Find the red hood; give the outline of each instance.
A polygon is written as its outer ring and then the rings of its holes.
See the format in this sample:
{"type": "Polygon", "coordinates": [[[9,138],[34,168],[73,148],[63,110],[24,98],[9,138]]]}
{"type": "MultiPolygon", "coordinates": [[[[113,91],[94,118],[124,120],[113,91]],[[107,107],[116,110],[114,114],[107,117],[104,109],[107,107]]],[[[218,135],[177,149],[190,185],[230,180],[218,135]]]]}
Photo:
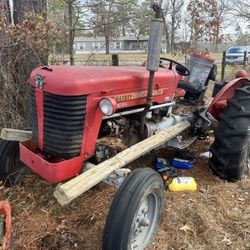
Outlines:
{"type": "MultiPolygon", "coordinates": [[[[51,66],[49,67],[39,67],[32,71],[30,78],[30,85],[35,86],[35,79],[37,74],[43,75],[44,87],[44,91],[47,92],[60,95],[84,95],[88,94],[106,92],[118,90],[123,90],[143,88],[147,88],[149,73],[144,67],[122,67],[100,66],[85,66],[81,67],[75,66],[51,66]]],[[[155,74],[155,78],[154,83],[160,87],[160,85],[173,84],[177,84],[181,78],[175,71],[161,68],[155,74]]]]}

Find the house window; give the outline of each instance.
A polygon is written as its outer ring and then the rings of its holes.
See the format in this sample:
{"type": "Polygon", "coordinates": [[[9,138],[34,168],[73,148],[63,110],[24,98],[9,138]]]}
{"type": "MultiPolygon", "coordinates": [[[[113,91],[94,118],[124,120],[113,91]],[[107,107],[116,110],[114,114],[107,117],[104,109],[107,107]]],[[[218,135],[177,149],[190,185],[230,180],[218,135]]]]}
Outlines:
{"type": "Polygon", "coordinates": [[[131,50],[140,50],[141,48],[141,43],[139,42],[133,42],[135,43],[131,43],[131,50]]]}
{"type": "Polygon", "coordinates": [[[114,48],[117,49],[121,49],[121,42],[114,42],[114,48]]]}
{"type": "Polygon", "coordinates": [[[92,48],[95,50],[100,49],[100,43],[94,42],[96,43],[92,43],[92,48]]]}
{"type": "Polygon", "coordinates": [[[85,50],[85,43],[81,43],[83,42],[79,43],[78,44],[78,49],[81,50],[85,50]]]}

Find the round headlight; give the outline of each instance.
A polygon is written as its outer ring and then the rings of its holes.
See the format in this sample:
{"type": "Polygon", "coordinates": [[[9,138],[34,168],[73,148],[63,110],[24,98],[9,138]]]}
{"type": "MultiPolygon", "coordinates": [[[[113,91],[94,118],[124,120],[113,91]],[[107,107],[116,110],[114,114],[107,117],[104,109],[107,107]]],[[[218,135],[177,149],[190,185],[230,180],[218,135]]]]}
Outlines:
{"type": "Polygon", "coordinates": [[[116,103],[114,99],[110,98],[105,98],[101,99],[101,100],[99,104],[100,109],[103,113],[104,115],[111,116],[116,110],[116,103]]]}

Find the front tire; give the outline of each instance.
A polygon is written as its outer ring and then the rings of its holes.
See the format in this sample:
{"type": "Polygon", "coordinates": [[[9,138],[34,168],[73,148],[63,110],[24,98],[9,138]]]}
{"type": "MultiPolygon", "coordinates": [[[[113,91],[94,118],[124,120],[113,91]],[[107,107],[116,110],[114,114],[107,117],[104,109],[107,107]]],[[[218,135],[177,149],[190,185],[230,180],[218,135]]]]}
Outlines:
{"type": "Polygon", "coordinates": [[[102,250],[125,250],[144,249],[152,239],[160,224],[163,212],[164,198],[164,188],[161,176],[156,172],[149,168],[142,169],[138,169],[132,172],[130,176],[125,180],[119,189],[112,203],[105,225],[103,237],[103,243],[102,250]]]}
{"type": "Polygon", "coordinates": [[[219,125],[215,132],[215,140],[210,149],[212,156],[209,163],[210,167],[214,173],[220,177],[229,181],[237,181],[243,178],[247,175],[249,168],[250,140],[250,82],[245,82],[241,88],[236,89],[234,97],[229,100],[226,108],[219,116],[219,125]]]}

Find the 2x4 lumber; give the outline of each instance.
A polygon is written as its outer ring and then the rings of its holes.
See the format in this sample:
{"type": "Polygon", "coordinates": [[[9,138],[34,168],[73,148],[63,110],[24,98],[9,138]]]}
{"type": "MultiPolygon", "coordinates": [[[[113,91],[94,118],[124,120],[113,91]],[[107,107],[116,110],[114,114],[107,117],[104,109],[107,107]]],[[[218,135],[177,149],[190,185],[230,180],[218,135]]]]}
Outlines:
{"type": "Polygon", "coordinates": [[[18,141],[22,142],[23,141],[30,140],[32,137],[32,131],[28,131],[16,129],[3,128],[1,131],[1,135],[0,138],[4,140],[14,141],[18,141]]]}
{"type": "Polygon", "coordinates": [[[93,168],[81,174],[67,182],[63,184],[59,184],[54,191],[54,195],[58,201],[61,205],[65,205],[77,197],[106,178],[110,175],[116,170],[123,167],[153,149],[158,147],[174,137],[179,134],[190,126],[190,123],[187,121],[182,121],[173,126],[162,131],[142,141],[119,153],[113,157],[97,165],[93,168]]]}

